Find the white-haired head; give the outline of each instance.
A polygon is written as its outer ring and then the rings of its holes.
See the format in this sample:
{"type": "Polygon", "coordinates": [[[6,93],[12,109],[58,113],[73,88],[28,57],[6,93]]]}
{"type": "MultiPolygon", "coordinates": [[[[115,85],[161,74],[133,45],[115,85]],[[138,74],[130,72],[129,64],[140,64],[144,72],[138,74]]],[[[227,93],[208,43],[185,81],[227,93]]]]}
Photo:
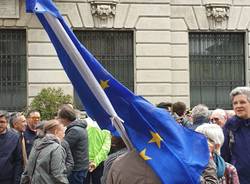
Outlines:
{"type": "Polygon", "coordinates": [[[227,119],[227,114],[225,110],[221,109],[215,109],[212,113],[210,117],[211,122],[212,122],[219,125],[219,126],[223,127],[227,119]]]}
{"type": "Polygon", "coordinates": [[[248,101],[250,102],[250,87],[242,86],[244,87],[237,87],[232,90],[230,94],[231,99],[232,101],[234,97],[238,95],[246,95],[248,101]]]}
{"type": "Polygon", "coordinates": [[[220,153],[220,147],[223,145],[224,141],[224,135],[222,129],[219,125],[215,124],[210,124],[206,123],[204,124],[203,124],[197,127],[195,131],[196,131],[203,134],[210,140],[215,144],[216,151],[219,153],[220,153]]]}

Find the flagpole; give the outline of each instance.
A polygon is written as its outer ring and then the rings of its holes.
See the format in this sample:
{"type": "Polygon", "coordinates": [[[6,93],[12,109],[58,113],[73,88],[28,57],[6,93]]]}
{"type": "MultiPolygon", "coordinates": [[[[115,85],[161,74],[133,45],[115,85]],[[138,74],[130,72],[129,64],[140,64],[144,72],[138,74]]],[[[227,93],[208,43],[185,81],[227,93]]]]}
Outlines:
{"type": "Polygon", "coordinates": [[[57,38],[60,42],[76,67],[84,80],[87,84],[89,88],[95,96],[98,101],[102,107],[110,116],[111,121],[112,123],[120,134],[124,142],[129,150],[133,150],[133,145],[129,139],[127,134],[123,125],[123,120],[118,116],[113,107],[107,96],[96,79],[94,75],[90,69],[74,44],[70,38],[57,18],[52,15],[48,13],[44,13],[43,15],[52,29],[56,34],[57,38]]]}

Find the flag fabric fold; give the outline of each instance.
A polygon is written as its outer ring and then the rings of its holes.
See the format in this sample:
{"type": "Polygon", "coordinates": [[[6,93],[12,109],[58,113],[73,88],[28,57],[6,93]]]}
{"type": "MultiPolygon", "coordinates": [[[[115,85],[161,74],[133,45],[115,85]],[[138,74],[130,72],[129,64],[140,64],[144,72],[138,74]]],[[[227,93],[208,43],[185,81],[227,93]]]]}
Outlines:
{"type": "Polygon", "coordinates": [[[61,63],[65,71],[72,83],[85,107],[88,114],[92,119],[96,120],[101,128],[109,129],[112,133],[118,130],[127,143],[127,146],[135,148],[143,159],[149,164],[159,177],[163,183],[174,184],[186,184],[199,183],[201,174],[208,162],[209,158],[209,152],[206,138],[202,135],[191,130],[184,128],[175,122],[173,118],[165,111],[156,107],[143,98],[134,94],[120,83],[109,73],[105,70],[91,53],[80,43],[59,12],[51,0],[26,0],[26,4],[27,12],[31,12],[35,13],[49,36],[55,48],[61,63]]]}

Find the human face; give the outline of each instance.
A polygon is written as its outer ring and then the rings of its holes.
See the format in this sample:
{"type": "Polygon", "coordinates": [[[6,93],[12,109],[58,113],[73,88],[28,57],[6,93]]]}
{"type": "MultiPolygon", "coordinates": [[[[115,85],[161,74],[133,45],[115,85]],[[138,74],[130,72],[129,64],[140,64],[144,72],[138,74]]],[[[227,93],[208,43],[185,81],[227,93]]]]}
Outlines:
{"type": "Polygon", "coordinates": [[[7,119],[4,117],[0,117],[0,134],[3,134],[7,129],[7,124],[8,126],[7,119]]]}
{"type": "Polygon", "coordinates": [[[36,130],[36,127],[38,123],[40,120],[40,113],[38,112],[32,112],[27,119],[27,122],[30,129],[35,130],[36,130]]]}
{"type": "Polygon", "coordinates": [[[226,118],[225,118],[220,115],[215,114],[217,115],[212,115],[210,118],[211,122],[216,124],[220,126],[221,127],[223,127],[226,121],[226,118]]]}
{"type": "Polygon", "coordinates": [[[65,130],[63,125],[61,123],[55,131],[55,136],[59,138],[61,140],[64,138],[65,134],[65,130]]]}
{"type": "Polygon", "coordinates": [[[236,115],[241,118],[246,119],[250,118],[250,102],[248,100],[246,95],[240,94],[241,95],[236,95],[233,99],[232,101],[233,107],[234,110],[236,115]]]}
{"type": "Polygon", "coordinates": [[[13,124],[14,128],[15,129],[20,132],[24,132],[26,129],[27,123],[26,122],[26,118],[22,115],[20,116],[19,116],[13,124]]]}

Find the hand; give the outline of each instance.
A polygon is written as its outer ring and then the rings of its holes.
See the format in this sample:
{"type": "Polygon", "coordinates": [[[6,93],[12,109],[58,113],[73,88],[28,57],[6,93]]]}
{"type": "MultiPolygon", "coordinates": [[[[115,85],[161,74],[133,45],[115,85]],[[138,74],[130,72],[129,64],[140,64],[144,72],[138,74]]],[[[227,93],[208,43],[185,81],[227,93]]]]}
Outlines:
{"type": "Polygon", "coordinates": [[[89,170],[88,168],[89,172],[93,172],[95,170],[96,166],[96,164],[94,162],[90,161],[89,166],[89,170]]]}

